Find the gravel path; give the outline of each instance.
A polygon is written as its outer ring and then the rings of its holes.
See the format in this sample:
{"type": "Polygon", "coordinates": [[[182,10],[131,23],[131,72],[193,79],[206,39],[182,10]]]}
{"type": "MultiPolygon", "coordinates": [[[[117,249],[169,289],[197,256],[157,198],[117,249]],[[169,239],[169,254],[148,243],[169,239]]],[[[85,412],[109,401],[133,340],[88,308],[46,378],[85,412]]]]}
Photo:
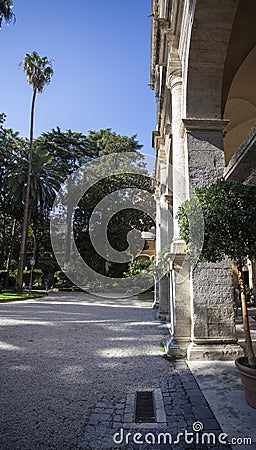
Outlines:
{"type": "Polygon", "coordinates": [[[161,355],[160,346],[163,330],[155,318],[155,310],[137,303],[135,299],[126,300],[97,298],[84,293],[50,293],[48,298],[0,304],[0,356],[1,360],[0,373],[0,409],[1,413],[0,442],[0,450],[75,449],[83,437],[85,428],[92,410],[98,401],[113,401],[128,392],[134,392],[139,389],[158,387],[160,378],[167,378],[170,369],[169,364],[161,355]]]}

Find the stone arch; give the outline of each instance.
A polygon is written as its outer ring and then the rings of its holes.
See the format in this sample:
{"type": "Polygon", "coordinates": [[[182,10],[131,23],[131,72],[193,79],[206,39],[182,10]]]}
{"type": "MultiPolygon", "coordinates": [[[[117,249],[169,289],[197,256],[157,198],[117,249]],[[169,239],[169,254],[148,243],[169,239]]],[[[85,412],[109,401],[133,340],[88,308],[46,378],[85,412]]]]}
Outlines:
{"type": "Polygon", "coordinates": [[[222,92],[224,68],[233,23],[236,11],[238,0],[197,0],[195,6],[193,23],[191,33],[187,78],[187,89],[186,116],[190,118],[222,119],[222,92]]]}
{"type": "Polygon", "coordinates": [[[224,118],[230,120],[230,122],[226,130],[226,135],[224,140],[225,156],[227,164],[242,142],[246,137],[252,127],[256,122],[256,34],[255,30],[256,14],[256,4],[255,0],[240,0],[234,21],[225,64],[222,98],[222,109],[224,118]]]}

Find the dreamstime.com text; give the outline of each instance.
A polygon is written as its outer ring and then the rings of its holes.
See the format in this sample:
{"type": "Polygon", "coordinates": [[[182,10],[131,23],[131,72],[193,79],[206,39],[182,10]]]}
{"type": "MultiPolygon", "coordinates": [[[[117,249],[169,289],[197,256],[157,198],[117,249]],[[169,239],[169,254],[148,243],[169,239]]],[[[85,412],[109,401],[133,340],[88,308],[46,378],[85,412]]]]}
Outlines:
{"type": "Polygon", "coordinates": [[[209,445],[225,444],[238,445],[245,445],[249,446],[253,445],[252,439],[247,437],[241,437],[231,438],[224,432],[218,434],[203,431],[203,425],[200,421],[193,424],[193,431],[185,430],[174,435],[168,432],[160,432],[156,433],[150,432],[144,433],[136,431],[137,432],[125,431],[122,427],[119,432],[118,432],[113,435],[113,440],[115,444],[127,445],[133,443],[136,445],[141,445],[146,444],[150,445],[163,444],[177,445],[182,443],[186,444],[209,445]]]}

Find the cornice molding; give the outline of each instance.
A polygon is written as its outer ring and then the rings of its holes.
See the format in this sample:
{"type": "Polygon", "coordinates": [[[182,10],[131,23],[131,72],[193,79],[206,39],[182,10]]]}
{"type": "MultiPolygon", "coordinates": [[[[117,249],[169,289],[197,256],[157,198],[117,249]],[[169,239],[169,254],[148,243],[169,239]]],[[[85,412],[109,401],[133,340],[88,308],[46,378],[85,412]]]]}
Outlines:
{"type": "Polygon", "coordinates": [[[152,132],[152,146],[157,150],[159,150],[161,145],[165,145],[164,144],[165,141],[164,136],[160,135],[159,131],[156,131],[156,130],[152,132]]]}
{"type": "Polygon", "coordinates": [[[194,118],[183,118],[182,121],[187,132],[197,131],[212,132],[212,131],[219,132],[223,132],[229,122],[229,120],[214,119],[194,118]]]}

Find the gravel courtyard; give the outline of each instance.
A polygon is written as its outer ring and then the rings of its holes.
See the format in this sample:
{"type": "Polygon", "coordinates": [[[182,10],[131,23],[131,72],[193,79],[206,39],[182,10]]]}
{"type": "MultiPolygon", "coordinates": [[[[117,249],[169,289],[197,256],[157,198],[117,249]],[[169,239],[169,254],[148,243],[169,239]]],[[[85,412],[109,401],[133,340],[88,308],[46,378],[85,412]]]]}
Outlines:
{"type": "Polygon", "coordinates": [[[1,360],[0,377],[0,408],[1,412],[0,443],[0,450],[16,450],[55,449],[59,450],[74,449],[83,438],[84,431],[91,411],[97,402],[103,399],[107,402],[120,396],[141,389],[158,387],[160,377],[168,377],[169,363],[161,357],[160,346],[163,330],[155,318],[155,311],[133,299],[119,299],[94,297],[84,293],[49,293],[48,297],[36,300],[19,301],[0,304],[0,356],[1,360]]]}

